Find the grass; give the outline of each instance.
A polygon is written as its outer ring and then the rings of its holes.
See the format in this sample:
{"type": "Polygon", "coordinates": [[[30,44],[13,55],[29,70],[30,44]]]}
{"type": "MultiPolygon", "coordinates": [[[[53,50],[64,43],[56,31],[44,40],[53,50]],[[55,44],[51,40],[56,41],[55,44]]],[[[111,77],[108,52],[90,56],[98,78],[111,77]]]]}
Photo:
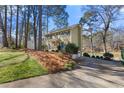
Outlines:
{"type": "Polygon", "coordinates": [[[7,65],[11,65],[19,63],[24,62],[29,58],[28,55],[24,54],[22,55],[20,55],[8,58],[2,61],[0,61],[0,67],[2,67],[7,65]]]}
{"type": "Polygon", "coordinates": [[[5,61],[3,60],[8,60],[14,58],[18,57],[16,56],[24,55],[24,52],[13,52],[7,51],[9,52],[0,52],[0,62],[5,61]]]}
{"type": "Polygon", "coordinates": [[[2,65],[2,67],[0,67],[0,79],[0,83],[3,83],[17,80],[27,78],[36,76],[43,75],[48,73],[47,69],[46,69],[42,66],[35,60],[26,55],[24,52],[4,52],[0,53],[0,66],[2,65]]]}

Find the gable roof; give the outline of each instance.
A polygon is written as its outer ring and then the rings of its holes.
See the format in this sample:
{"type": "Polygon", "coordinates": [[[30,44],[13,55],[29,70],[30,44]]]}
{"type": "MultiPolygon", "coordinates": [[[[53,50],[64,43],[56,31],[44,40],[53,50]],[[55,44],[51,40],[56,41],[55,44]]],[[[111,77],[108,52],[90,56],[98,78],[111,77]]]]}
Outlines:
{"type": "Polygon", "coordinates": [[[52,31],[47,34],[45,34],[47,35],[45,36],[54,34],[59,33],[65,31],[67,31],[74,28],[79,26],[79,24],[74,24],[76,25],[73,25],[63,28],[52,31]]]}

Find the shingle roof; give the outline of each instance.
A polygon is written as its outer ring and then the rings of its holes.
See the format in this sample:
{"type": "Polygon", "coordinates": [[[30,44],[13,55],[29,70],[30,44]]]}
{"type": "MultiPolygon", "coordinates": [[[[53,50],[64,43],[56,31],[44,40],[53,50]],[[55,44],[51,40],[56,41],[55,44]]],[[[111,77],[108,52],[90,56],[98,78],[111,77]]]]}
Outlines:
{"type": "Polygon", "coordinates": [[[72,25],[68,27],[59,29],[52,31],[45,35],[50,35],[54,34],[65,31],[67,30],[67,31],[80,25],[78,24],[74,24],[76,25],[72,25]]]}

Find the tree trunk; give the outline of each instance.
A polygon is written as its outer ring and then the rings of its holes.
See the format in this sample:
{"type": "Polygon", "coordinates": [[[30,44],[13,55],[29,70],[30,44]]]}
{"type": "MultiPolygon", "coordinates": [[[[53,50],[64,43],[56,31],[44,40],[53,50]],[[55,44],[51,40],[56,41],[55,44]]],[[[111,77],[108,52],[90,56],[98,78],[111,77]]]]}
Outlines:
{"type": "Polygon", "coordinates": [[[0,25],[3,33],[2,37],[3,39],[2,43],[3,41],[3,47],[4,45],[4,39],[5,41],[4,37],[5,38],[4,34],[5,30],[2,17],[1,12],[0,13],[0,25]]]}
{"type": "MultiPolygon", "coordinates": [[[[25,36],[24,31],[26,31],[26,12],[24,12],[22,22],[22,28],[20,32],[19,42],[19,46],[21,49],[22,40],[24,40],[23,38],[23,33],[25,36]],[[25,29],[24,30],[24,28],[25,28],[25,29]]],[[[25,44],[24,45],[24,41],[23,42],[23,48],[25,44]]]]}
{"type": "Polygon", "coordinates": [[[110,22],[110,20],[109,20],[104,30],[103,40],[104,48],[104,52],[106,53],[107,52],[107,48],[106,43],[107,32],[109,28],[110,22]]]}
{"type": "Polygon", "coordinates": [[[93,39],[92,30],[91,32],[91,45],[92,51],[91,51],[93,55],[94,48],[93,50],[93,39]]]}
{"type": "Polygon", "coordinates": [[[24,18],[22,21],[22,27],[19,34],[19,48],[23,47],[22,46],[22,40],[24,27],[24,18]]]}
{"type": "Polygon", "coordinates": [[[40,4],[38,11],[39,9],[39,31],[38,44],[38,50],[41,50],[42,42],[42,6],[40,4]]]}
{"type": "Polygon", "coordinates": [[[3,45],[4,47],[8,47],[7,34],[7,6],[5,6],[5,23],[4,21],[5,24],[3,34],[3,45]]]}
{"type": "Polygon", "coordinates": [[[25,49],[27,49],[28,36],[29,28],[30,23],[29,25],[29,23],[30,19],[29,21],[30,17],[30,6],[28,6],[28,10],[27,21],[25,34],[25,49]]]}
{"type": "Polygon", "coordinates": [[[34,45],[35,51],[37,48],[37,36],[36,23],[36,16],[34,14],[34,45]]]}
{"type": "Polygon", "coordinates": [[[25,25],[24,38],[25,38],[24,41],[24,48],[27,48],[27,41],[26,43],[27,39],[26,41],[27,37],[26,39],[27,35],[26,37],[27,28],[27,24],[26,15],[25,17],[25,25]]]}
{"type": "Polygon", "coordinates": [[[18,20],[19,16],[19,6],[17,4],[17,10],[16,23],[16,48],[18,48],[18,22],[19,18],[18,20]]]}
{"type": "Polygon", "coordinates": [[[48,27],[49,23],[48,25],[49,18],[47,17],[49,17],[48,12],[48,5],[47,8],[46,14],[47,20],[46,19],[47,23],[46,21],[47,25],[46,23],[47,27],[47,35],[48,33],[49,27],[48,29],[49,25],[48,27]]]}
{"type": "Polygon", "coordinates": [[[10,47],[11,45],[12,39],[11,35],[12,29],[12,6],[10,6],[11,13],[10,22],[10,31],[9,35],[10,39],[10,47]]]}
{"type": "Polygon", "coordinates": [[[105,54],[107,52],[106,41],[106,36],[103,37],[103,38],[104,50],[105,54]]]}

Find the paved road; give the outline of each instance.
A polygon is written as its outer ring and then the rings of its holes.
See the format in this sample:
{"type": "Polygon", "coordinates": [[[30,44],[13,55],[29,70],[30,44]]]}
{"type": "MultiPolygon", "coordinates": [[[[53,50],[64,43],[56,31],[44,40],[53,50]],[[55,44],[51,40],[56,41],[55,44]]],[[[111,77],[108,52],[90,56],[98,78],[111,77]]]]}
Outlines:
{"type": "Polygon", "coordinates": [[[76,69],[72,71],[63,72],[61,73],[51,74],[43,76],[36,77],[27,79],[20,80],[9,83],[1,84],[0,87],[4,87],[19,88],[44,88],[42,87],[49,88],[62,88],[66,87],[71,88],[69,87],[74,88],[92,88],[101,87],[99,88],[110,87],[124,87],[124,67],[123,67],[119,64],[117,64],[113,62],[102,62],[101,60],[97,60],[97,61],[93,59],[81,58],[80,62],[79,60],[80,68],[76,69]]]}

